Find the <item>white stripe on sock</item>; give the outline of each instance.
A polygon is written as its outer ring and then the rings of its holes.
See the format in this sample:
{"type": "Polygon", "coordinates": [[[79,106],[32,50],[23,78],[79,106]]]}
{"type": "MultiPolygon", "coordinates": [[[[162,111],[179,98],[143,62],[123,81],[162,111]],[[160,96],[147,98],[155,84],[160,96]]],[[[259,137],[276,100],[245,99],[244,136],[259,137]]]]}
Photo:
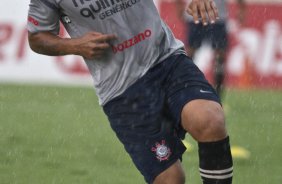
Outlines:
{"type": "Polygon", "coordinates": [[[230,168],[222,170],[206,170],[199,168],[200,172],[206,173],[209,174],[223,174],[228,172],[233,171],[233,167],[230,168]]]}
{"type": "Polygon", "coordinates": [[[206,178],[213,179],[224,179],[231,178],[233,175],[233,173],[232,173],[225,175],[218,175],[220,176],[216,175],[208,175],[200,173],[201,176],[206,178]]]}

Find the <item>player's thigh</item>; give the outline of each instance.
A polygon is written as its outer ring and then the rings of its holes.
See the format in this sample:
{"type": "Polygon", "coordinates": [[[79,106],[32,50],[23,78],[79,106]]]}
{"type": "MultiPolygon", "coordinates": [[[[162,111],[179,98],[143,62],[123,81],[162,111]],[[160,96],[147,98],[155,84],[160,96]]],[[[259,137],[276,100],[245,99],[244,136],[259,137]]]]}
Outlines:
{"type": "Polygon", "coordinates": [[[228,46],[228,35],[226,25],[224,22],[220,22],[213,25],[211,30],[208,33],[209,36],[211,40],[213,49],[217,50],[221,50],[226,52],[226,50],[228,46]]]}
{"type": "Polygon", "coordinates": [[[204,30],[202,25],[198,24],[194,24],[194,22],[188,22],[187,25],[187,34],[188,36],[186,45],[187,45],[192,48],[197,49],[201,46],[202,43],[205,38],[205,30],[204,30]]]}
{"type": "MultiPolygon", "coordinates": [[[[177,61],[176,65],[172,71],[168,80],[168,85],[166,89],[167,102],[169,109],[169,113],[176,123],[176,128],[180,137],[183,137],[183,133],[188,131],[190,133],[191,128],[187,127],[189,125],[196,124],[194,120],[197,116],[199,118],[204,116],[203,113],[205,116],[214,117],[208,114],[210,108],[215,109],[220,106],[220,100],[213,87],[209,84],[204,75],[188,56],[180,56],[177,61]],[[189,115],[184,120],[182,117],[182,112],[189,115]],[[193,109],[187,108],[189,111],[186,110],[186,106],[188,103],[193,109]],[[192,123],[190,123],[190,119],[186,120],[188,118],[194,118],[192,123]],[[198,107],[198,104],[201,104],[205,106],[198,107]],[[185,125],[188,124],[187,126],[182,125],[183,119],[185,125]],[[196,102],[200,102],[203,101],[206,103],[194,103],[196,102]],[[190,109],[191,109],[192,113],[190,113],[190,109]]],[[[196,127],[200,126],[198,123],[196,127]]]]}
{"type": "Polygon", "coordinates": [[[185,174],[181,164],[180,160],[178,160],[167,169],[158,175],[155,179],[153,183],[154,184],[184,184],[185,182],[185,174]]]}

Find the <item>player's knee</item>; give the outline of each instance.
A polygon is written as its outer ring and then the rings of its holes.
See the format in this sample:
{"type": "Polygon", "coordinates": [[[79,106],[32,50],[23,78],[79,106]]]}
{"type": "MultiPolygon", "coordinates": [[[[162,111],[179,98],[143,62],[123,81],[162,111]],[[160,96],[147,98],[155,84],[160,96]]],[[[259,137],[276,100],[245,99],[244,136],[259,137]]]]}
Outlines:
{"type": "Polygon", "coordinates": [[[187,117],[186,121],[185,119],[182,121],[186,122],[183,126],[194,138],[196,141],[203,142],[215,141],[220,140],[226,137],[227,135],[225,125],[225,120],[223,111],[221,107],[218,103],[212,102],[206,102],[202,103],[198,103],[200,104],[193,107],[197,107],[197,110],[188,111],[187,117]]]}
{"type": "Polygon", "coordinates": [[[220,140],[226,137],[226,133],[224,115],[222,111],[221,112],[216,110],[212,112],[210,112],[210,111],[205,114],[203,119],[201,123],[202,125],[201,129],[199,132],[199,141],[215,141],[220,140]]]}
{"type": "Polygon", "coordinates": [[[185,176],[184,172],[178,172],[177,175],[173,176],[171,176],[171,178],[167,180],[166,180],[167,182],[165,183],[161,183],[164,184],[185,184],[185,176]]]}
{"type": "Polygon", "coordinates": [[[157,179],[152,183],[155,184],[185,184],[185,177],[184,173],[178,173],[175,175],[171,175],[165,176],[162,178],[158,178],[157,176],[157,179]]]}
{"type": "Polygon", "coordinates": [[[186,180],[184,172],[179,172],[177,178],[175,180],[176,182],[174,183],[179,184],[185,184],[185,180],[186,180]]]}
{"type": "Polygon", "coordinates": [[[180,177],[179,175],[176,181],[176,184],[185,184],[185,179],[186,181],[185,177],[184,173],[183,175],[182,173],[180,177]]]}
{"type": "Polygon", "coordinates": [[[153,183],[154,184],[185,184],[185,174],[183,169],[179,160],[171,166],[166,170],[159,174],[155,179],[153,183]]]}

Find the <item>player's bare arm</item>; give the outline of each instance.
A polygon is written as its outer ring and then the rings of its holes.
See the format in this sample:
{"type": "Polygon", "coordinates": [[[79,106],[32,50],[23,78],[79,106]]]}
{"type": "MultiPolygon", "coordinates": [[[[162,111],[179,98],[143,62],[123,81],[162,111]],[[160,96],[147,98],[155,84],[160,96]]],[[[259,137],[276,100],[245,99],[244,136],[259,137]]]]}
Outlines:
{"type": "Polygon", "coordinates": [[[96,32],[90,32],[79,38],[62,38],[53,34],[49,32],[39,32],[37,33],[29,33],[28,38],[30,46],[32,50],[38,53],[52,56],[73,55],[79,55],[87,59],[98,59],[102,57],[108,50],[111,46],[109,41],[116,39],[116,36],[112,34],[104,34],[96,32]]]}
{"type": "Polygon", "coordinates": [[[238,11],[239,9],[238,13],[237,17],[238,15],[238,19],[241,25],[242,23],[243,25],[246,15],[245,17],[246,11],[246,4],[244,0],[237,0],[237,2],[239,6],[238,11]]]}
{"type": "Polygon", "coordinates": [[[203,25],[207,25],[210,20],[210,23],[214,23],[219,17],[217,8],[215,2],[212,0],[192,0],[188,5],[187,9],[186,10],[188,14],[192,15],[195,23],[198,24],[200,21],[201,18],[202,20],[203,25]]]}

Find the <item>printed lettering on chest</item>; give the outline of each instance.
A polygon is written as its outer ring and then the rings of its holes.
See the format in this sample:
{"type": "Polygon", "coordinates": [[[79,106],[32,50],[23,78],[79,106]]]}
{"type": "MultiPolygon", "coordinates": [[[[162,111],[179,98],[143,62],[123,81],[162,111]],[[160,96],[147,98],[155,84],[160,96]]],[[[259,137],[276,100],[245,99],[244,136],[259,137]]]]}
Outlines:
{"type": "Polygon", "coordinates": [[[115,15],[116,14],[130,8],[134,7],[134,5],[138,4],[142,0],[72,0],[73,7],[79,9],[79,12],[81,16],[87,18],[95,20],[96,19],[100,19],[102,20],[115,15]]]}

